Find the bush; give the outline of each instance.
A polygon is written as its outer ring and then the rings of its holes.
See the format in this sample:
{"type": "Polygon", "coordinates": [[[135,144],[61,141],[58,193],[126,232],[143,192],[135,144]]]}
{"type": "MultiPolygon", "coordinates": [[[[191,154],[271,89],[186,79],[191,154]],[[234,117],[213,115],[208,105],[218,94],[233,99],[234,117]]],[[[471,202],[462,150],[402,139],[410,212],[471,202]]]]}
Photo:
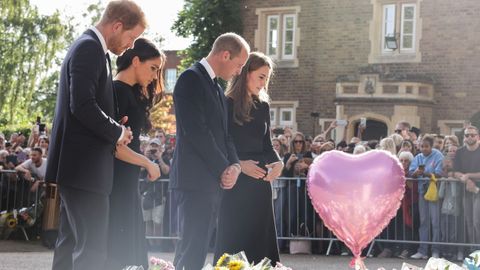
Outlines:
{"type": "Polygon", "coordinates": [[[11,134],[15,132],[20,132],[26,136],[27,140],[31,132],[32,126],[32,124],[13,124],[15,125],[10,125],[0,126],[0,133],[2,133],[6,136],[5,137],[7,141],[9,139],[11,134]]]}

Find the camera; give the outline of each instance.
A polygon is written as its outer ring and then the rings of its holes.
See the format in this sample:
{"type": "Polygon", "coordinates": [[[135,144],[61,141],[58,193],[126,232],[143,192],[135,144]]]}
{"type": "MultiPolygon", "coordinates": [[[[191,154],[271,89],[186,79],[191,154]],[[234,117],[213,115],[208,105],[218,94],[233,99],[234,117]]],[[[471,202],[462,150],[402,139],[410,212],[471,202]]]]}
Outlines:
{"type": "Polygon", "coordinates": [[[38,126],[38,132],[40,133],[44,133],[45,131],[45,126],[47,126],[43,123],[41,123],[41,117],[39,116],[37,116],[36,121],[36,126],[38,126]]]}

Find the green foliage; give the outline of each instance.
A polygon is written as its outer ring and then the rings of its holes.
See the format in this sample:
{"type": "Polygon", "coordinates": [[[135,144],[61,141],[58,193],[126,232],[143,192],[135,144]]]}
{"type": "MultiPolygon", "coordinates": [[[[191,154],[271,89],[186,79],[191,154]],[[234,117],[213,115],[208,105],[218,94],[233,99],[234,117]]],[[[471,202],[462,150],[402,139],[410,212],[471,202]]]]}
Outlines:
{"type": "Polygon", "coordinates": [[[11,124],[24,124],[34,121],[36,116],[40,115],[48,119],[52,118],[58,78],[58,71],[60,64],[59,53],[64,51],[73,38],[73,27],[68,23],[62,21],[58,11],[49,16],[40,15],[36,7],[31,5],[28,0],[2,0],[0,7],[0,15],[2,19],[0,26],[0,66],[1,73],[0,78],[0,125],[11,124]]]}
{"type": "Polygon", "coordinates": [[[216,38],[221,34],[228,32],[242,33],[242,23],[240,13],[240,7],[241,1],[223,0],[213,0],[209,1],[201,0],[186,0],[182,11],[180,11],[177,19],[172,27],[176,34],[183,37],[194,37],[192,44],[184,51],[185,57],[182,61],[181,66],[183,69],[188,68],[193,63],[208,55],[212,45],[216,38]]]}
{"type": "Polygon", "coordinates": [[[25,124],[10,125],[2,126],[0,128],[0,133],[4,134],[6,139],[9,140],[11,134],[17,132],[17,133],[20,132],[25,135],[26,138],[28,138],[31,132],[32,128],[32,124],[25,123],[25,124]]]}

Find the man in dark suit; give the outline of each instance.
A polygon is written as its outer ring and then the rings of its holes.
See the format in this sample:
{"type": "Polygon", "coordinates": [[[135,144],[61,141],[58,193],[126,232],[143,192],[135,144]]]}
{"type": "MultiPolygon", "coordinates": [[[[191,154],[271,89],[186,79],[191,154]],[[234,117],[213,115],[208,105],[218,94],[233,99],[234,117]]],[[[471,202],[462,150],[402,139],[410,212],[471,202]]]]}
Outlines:
{"type": "Polygon", "coordinates": [[[111,65],[107,50],[117,55],[121,54],[128,48],[132,46],[135,39],[142,34],[146,26],[144,14],[138,5],[129,0],[116,0],[109,3],[99,23],[85,32],[71,45],[62,65],[49,154],[46,175],[46,181],[57,183],[61,200],[59,232],[53,262],[53,269],[104,269],[105,265],[108,221],[109,197],[113,181],[113,165],[116,146],[129,144],[132,135],[130,130],[119,124],[113,119],[116,106],[112,83],[111,65]]]}
{"type": "Polygon", "coordinates": [[[208,56],[182,73],[177,81],[174,91],[174,97],[177,131],[177,142],[170,175],[170,187],[174,192],[179,211],[181,239],[177,246],[174,263],[176,269],[197,270],[203,267],[212,233],[216,221],[218,208],[223,189],[231,189],[234,185],[241,170],[235,148],[228,132],[227,111],[224,93],[217,81],[218,77],[228,81],[235,75],[239,74],[248,57],[250,47],[243,38],[233,33],[226,33],[217,38],[208,56]]]}

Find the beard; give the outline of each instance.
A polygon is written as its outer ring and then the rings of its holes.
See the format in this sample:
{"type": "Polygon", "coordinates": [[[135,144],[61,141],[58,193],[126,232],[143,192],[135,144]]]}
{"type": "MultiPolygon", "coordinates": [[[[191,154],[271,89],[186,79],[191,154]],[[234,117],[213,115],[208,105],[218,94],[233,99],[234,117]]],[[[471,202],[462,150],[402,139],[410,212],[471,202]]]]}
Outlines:
{"type": "Polygon", "coordinates": [[[470,140],[466,140],[465,143],[470,146],[473,146],[477,144],[477,141],[470,140]]]}
{"type": "Polygon", "coordinates": [[[120,37],[114,36],[109,39],[109,41],[110,48],[109,49],[112,53],[118,56],[122,55],[125,51],[126,49],[121,45],[121,41],[120,37]]]}

